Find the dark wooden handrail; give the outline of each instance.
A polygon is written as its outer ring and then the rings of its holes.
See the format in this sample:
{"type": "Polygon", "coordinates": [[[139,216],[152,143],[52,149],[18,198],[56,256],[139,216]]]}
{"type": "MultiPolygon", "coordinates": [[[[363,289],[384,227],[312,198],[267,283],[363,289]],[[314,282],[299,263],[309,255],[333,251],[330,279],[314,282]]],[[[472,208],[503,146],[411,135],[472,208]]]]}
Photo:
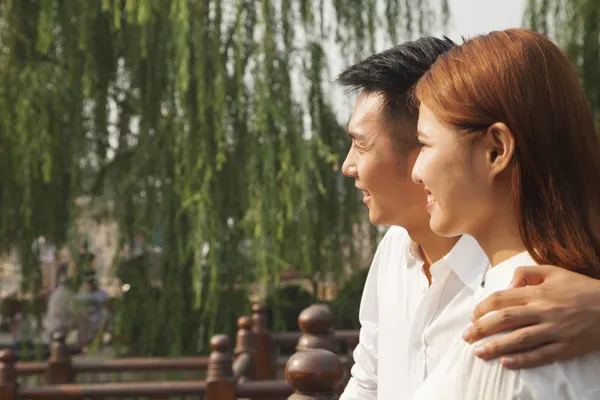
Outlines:
{"type": "Polygon", "coordinates": [[[47,367],[48,363],[44,361],[33,361],[29,362],[19,362],[15,364],[16,371],[19,376],[38,375],[43,374],[47,367]]]}
{"type": "MultiPolygon", "coordinates": [[[[103,384],[78,384],[46,385],[31,389],[27,389],[19,391],[19,397],[25,399],[76,398],[88,396],[92,397],[97,396],[123,397],[138,396],[180,396],[203,395],[205,391],[205,381],[184,381],[170,382],[130,382],[103,384]]],[[[236,392],[239,398],[279,398],[293,394],[292,388],[286,381],[255,381],[238,384],[236,392]]]]}
{"type": "MultiPolygon", "coordinates": [[[[272,332],[271,335],[274,345],[291,346],[295,346],[303,334],[301,331],[294,331],[292,332],[272,332]]],[[[356,345],[359,340],[359,330],[334,330],[334,336],[337,341],[343,343],[352,344],[356,345]]]]}
{"type": "Polygon", "coordinates": [[[293,346],[297,344],[298,340],[301,336],[303,332],[297,331],[293,331],[289,332],[270,332],[272,340],[275,345],[289,346],[293,346]]]}
{"type": "MultiPolygon", "coordinates": [[[[208,357],[157,358],[134,358],[99,360],[81,360],[73,361],[73,369],[76,373],[107,372],[155,371],[168,371],[181,370],[206,369],[208,365],[208,357]]],[[[15,364],[18,376],[36,375],[43,374],[48,366],[48,362],[20,362],[15,364]]]]}
{"type": "Polygon", "coordinates": [[[76,372],[114,372],[137,371],[168,371],[179,370],[206,369],[208,365],[208,357],[185,357],[181,358],[136,358],[108,360],[80,361],[74,362],[73,367],[76,372]]]}
{"type": "Polygon", "coordinates": [[[358,344],[359,340],[359,330],[336,330],[334,333],[335,338],[339,341],[347,343],[348,345],[352,345],[356,346],[358,344]]]}
{"type": "Polygon", "coordinates": [[[152,396],[179,396],[204,395],[206,388],[206,383],[203,381],[167,381],[163,382],[127,382],[104,384],[72,384],[46,385],[34,388],[19,390],[19,399],[48,399],[52,398],[67,399],[86,397],[98,397],[102,396],[111,397],[152,396]]]}
{"type": "Polygon", "coordinates": [[[238,384],[236,393],[239,398],[259,398],[264,399],[273,398],[280,399],[283,397],[290,396],[294,391],[292,387],[285,381],[249,381],[251,382],[240,383],[238,384]]]}

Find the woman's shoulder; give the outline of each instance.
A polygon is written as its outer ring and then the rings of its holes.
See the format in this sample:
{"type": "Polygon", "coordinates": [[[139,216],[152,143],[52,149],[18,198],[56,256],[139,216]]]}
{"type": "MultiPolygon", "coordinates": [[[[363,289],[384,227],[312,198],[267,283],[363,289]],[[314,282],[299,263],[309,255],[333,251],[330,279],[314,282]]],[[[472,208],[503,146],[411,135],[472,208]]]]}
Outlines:
{"type": "Polygon", "coordinates": [[[600,351],[568,362],[558,362],[535,368],[516,370],[505,368],[498,359],[490,360],[482,360],[474,355],[474,349],[483,342],[470,344],[458,339],[423,384],[412,400],[422,400],[434,398],[443,398],[447,400],[476,400],[483,399],[496,400],[517,399],[521,400],[548,399],[564,400],[581,399],[591,399],[590,394],[600,392],[600,351]]]}

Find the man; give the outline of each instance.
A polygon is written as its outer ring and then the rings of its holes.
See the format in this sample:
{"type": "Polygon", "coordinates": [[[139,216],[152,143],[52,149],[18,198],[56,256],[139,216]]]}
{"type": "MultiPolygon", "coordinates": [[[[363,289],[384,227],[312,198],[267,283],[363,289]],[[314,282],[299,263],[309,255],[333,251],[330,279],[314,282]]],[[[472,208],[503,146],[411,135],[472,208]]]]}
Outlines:
{"type": "MultiPolygon", "coordinates": [[[[416,140],[417,108],[411,107],[410,89],[439,56],[454,45],[451,41],[428,37],[404,44],[370,57],[344,71],[338,78],[339,84],[359,93],[348,129],[352,144],[342,169],[344,174],[356,180],[356,188],[364,193],[364,202],[368,206],[370,221],[377,225],[391,225],[378,248],[366,281],[359,314],[361,324],[360,341],[354,352],[355,364],[352,369],[352,377],[341,400],[368,399],[408,399],[437,364],[453,341],[459,340],[474,307],[473,294],[482,282],[489,261],[472,237],[443,238],[431,233],[425,192],[411,181],[411,171],[419,151],[416,140]]],[[[476,321],[466,338],[470,340],[509,328],[538,323],[535,327],[527,327],[529,333],[539,329],[539,321],[545,321],[543,327],[568,319],[580,323],[582,314],[563,310],[563,316],[530,307],[526,309],[498,312],[495,316],[506,316],[499,322],[486,325],[488,318],[476,321]],[[517,315],[529,313],[529,318],[512,319],[507,326],[505,317],[517,315]]],[[[498,301],[481,305],[476,316],[505,304],[512,304],[505,293],[497,296],[498,301]]],[[[490,342],[481,357],[497,356],[499,349],[508,348],[506,343],[490,342]]],[[[543,296],[521,295],[519,306],[543,296]]],[[[568,271],[561,271],[563,281],[580,279],[568,271]]],[[[573,335],[562,338],[564,343],[571,343],[573,335]]],[[[552,358],[538,358],[536,362],[550,362],[552,358]]],[[[515,332],[518,346],[523,333],[515,332]]],[[[581,338],[591,334],[587,330],[576,337],[581,338]]]]}

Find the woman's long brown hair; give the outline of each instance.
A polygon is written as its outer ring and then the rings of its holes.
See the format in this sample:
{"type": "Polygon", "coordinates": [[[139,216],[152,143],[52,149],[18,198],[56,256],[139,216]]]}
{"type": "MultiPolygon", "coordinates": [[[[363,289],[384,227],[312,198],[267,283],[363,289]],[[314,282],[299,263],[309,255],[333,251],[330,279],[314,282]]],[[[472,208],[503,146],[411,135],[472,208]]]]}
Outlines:
{"type": "Polygon", "coordinates": [[[521,239],[533,258],[540,264],[552,264],[600,278],[600,148],[592,114],[574,67],[558,47],[542,34],[522,29],[509,29],[476,37],[442,55],[418,83],[415,91],[417,99],[428,106],[438,117],[458,130],[475,136],[497,121],[505,123],[513,133],[516,146],[513,169],[511,194],[519,222],[521,239]]]}

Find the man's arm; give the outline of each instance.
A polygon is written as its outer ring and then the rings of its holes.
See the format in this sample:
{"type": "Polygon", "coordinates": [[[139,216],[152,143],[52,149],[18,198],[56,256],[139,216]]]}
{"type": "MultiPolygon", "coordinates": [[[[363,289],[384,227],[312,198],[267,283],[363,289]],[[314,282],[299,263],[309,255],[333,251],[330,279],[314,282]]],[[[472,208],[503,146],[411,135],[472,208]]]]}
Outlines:
{"type": "Polygon", "coordinates": [[[510,330],[514,331],[491,340],[477,350],[476,355],[484,359],[500,358],[503,365],[509,368],[525,368],[548,364],[555,361],[563,361],[595,351],[600,350],[600,281],[553,266],[544,265],[532,267],[522,267],[516,271],[510,289],[493,294],[479,304],[474,312],[472,325],[465,333],[464,337],[467,342],[471,343],[496,333],[510,330]],[[492,310],[497,312],[481,318],[492,310]]]}
{"type": "Polygon", "coordinates": [[[380,257],[376,254],[368,274],[363,292],[359,313],[359,319],[361,326],[359,338],[359,342],[353,353],[353,357],[355,362],[351,370],[351,378],[339,400],[377,400],[377,365],[378,343],[378,328],[379,328],[377,287],[378,283],[379,261],[380,257]]]}

